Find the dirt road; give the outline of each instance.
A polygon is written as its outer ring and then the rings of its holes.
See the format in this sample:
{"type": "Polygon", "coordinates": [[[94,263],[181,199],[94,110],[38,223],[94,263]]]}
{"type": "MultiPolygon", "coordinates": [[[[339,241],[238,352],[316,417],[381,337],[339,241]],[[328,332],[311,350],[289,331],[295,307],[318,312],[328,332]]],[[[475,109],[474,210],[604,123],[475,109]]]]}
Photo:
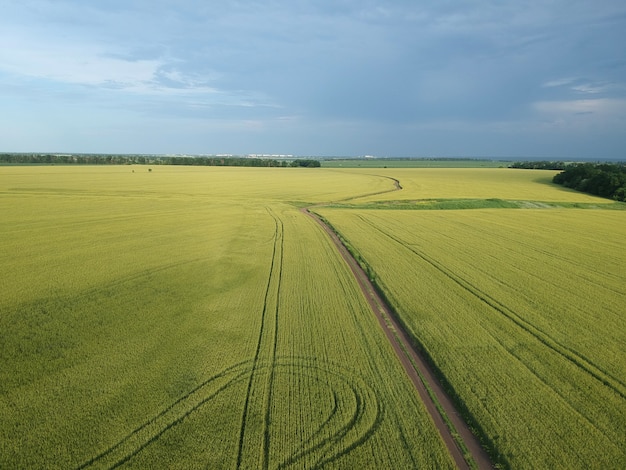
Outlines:
{"type": "MultiPolygon", "coordinates": [[[[400,324],[396,320],[390,308],[377,292],[367,275],[352,256],[332,229],[319,217],[305,208],[300,211],[314,219],[327,232],[343,258],[349,266],[373,311],[405,370],[412,381],[458,468],[462,469],[477,468],[490,470],[493,466],[488,456],[465,422],[461,418],[439,382],[423,357],[413,348],[412,343],[400,324]],[[435,403],[435,399],[439,403],[450,424],[445,422],[435,403]],[[430,389],[435,398],[431,397],[426,387],[430,389]],[[452,436],[457,434],[457,440],[452,436]],[[465,447],[465,452],[461,447],[465,447]]],[[[396,189],[400,189],[399,185],[396,181],[396,189]]]]}

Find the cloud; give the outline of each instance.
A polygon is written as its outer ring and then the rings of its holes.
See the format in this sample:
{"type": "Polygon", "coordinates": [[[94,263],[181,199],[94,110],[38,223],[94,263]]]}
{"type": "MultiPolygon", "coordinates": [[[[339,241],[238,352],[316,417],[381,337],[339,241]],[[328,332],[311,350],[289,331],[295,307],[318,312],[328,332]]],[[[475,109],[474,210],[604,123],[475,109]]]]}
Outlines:
{"type": "MultiPolygon", "coordinates": [[[[585,147],[587,152],[594,151],[594,142],[597,149],[615,147],[612,151],[617,156],[623,157],[623,152],[618,148],[624,145],[624,130],[626,126],[626,99],[620,99],[598,98],[599,99],[583,99],[544,101],[535,102],[532,106],[535,113],[537,130],[542,130],[549,133],[555,131],[572,142],[578,142],[581,147],[577,148],[568,143],[573,152],[581,152],[585,147]]],[[[561,144],[566,146],[566,141],[561,144]]],[[[605,149],[605,154],[610,152],[605,149]]]]}
{"type": "Polygon", "coordinates": [[[588,114],[594,114],[604,116],[621,116],[626,117],[626,100],[622,99],[611,99],[604,98],[600,99],[589,99],[558,101],[542,101],[534,103],[534,108],[541,113],[555,115],[588,114]]]}
{"type": "Polygon", "coordinates": [[[595,81],[582,78],[564,78],[545,82],[542,86],[545,88],[559,88],[571,91],[577,94],[596,94],[613,92],[618,93],[625,86],[605,81],[595,81]]]}
{"type": "Polygon", "coordinates": [[[597,94],[602,92],[607,91],[608,87],[606,85],[598,84],[587,83],[583,83],[570,88],[574,91],[583,94],[597,94]]]}
{"type": "MultiPolygon", "coordinates": [[[[384,146],[414,151],[416,129],[441,129],[440,145],[457,136],[459,144],[479,145],[479,140],[470,138],[474,133],[486,142],[489,134],[504,133],[512,139],[539,123],[562,121],[564,127],[601,118],[609,129],[623,128],[620,100],[626,99],[626,60],[622,45],[626,40],[626,3],[579,0],[530,1],[520,2],[412,0],[254,0],[221,2],[196,0],[148,0],[89,2],[74,0],[22,0],[4,5],[0,26],[0,98],[11,116],[21,116],[20,107],[33,116],[49,116],[71,104],[72,108],[66,119],[81,127],[85,116],[110,121],[109,127],[130,136],[112,117],[118,111],[128,117],[123,124],[148,122],[146,129],[157,129],[160,121],[170,137],[180,131],[182,146],[191,141],[190,132],[198,132],[197,143],[210,133],[217,140],[227,137],[205,130],[228,128],[233,141],[247,141],[246,129],[254,128],[256,141],[270,144],[274,138],[305,142],[308,152],[328,136],[324,148],[361,149],[360,140],[379,145],[376,153],[384,154],[384,146]]],[[[426,146],[430,134],[425,130],[419,142],[426,146]]],[[[57,125],[63,135],[62,123],[42,123],[39,127],[57,125]]],[[[31,126],[32,120],[24,119],[22,126],[31,126]]]]}
{"type": "Polygon", "coordinates": [[[137,58],[128,52],[129,47],[122,44],[110,44],[87,40],[78,42],[55,36],[44,40],[41,34],[18,31],[14,28],[6,28],[0,32],[0,43],[7,45],[0,50],[0,84],[4,83],[5,90],[11,88],[26,95],[36,95],[49,101],[63,97],[67,103],[75,103],[79,100],[97,106],[114,107],[137,110],[142,113],[153,113],[194,116],[206,114],[207,110],[217,111],[232,107],[247,109],[258,107],[269,108],[277,107],[267,96],[249,90],[221,89],[213,84],[219,79],[219,74],[205,71],[199,72],[185,71],[185,60],[163,56],[152,58],[137,58]]]}
{"type": "Polygon", "coordinates": [[[0,49],[0,70],[12,75],[51,80],[64,83],[84,85],[136,85],[152,81],[162,62],[158,60],[126,60],[114,57],[111,51],[97,45],[86,43],[68,43],[55,38],[46,40],[17,32],[4,30],[0,35],[0,42],[5,46],[0,49]]]}
{"type": "Polygon", "coordinates": [[[545,82],[542,86],[546,88],[561,87],[569,85],[576,81],[576,79],[574,78],[562,78],[560,79],[552,80],[545,82]]]}

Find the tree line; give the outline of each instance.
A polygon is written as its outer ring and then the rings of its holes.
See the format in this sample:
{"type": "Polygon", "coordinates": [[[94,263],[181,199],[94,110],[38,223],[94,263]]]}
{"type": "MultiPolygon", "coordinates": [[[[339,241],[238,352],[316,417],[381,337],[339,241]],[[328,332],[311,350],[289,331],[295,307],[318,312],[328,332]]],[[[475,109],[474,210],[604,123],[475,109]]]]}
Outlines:
{"type": "Polygon", "coordinates": [[[566,165],[562,172],[554,176],[553,182],[579,191],[622,202],[626,201],[626,164],[622,163],[612,164],[575,163],[566,165]]]}
{"type": "Polygon", "coordinates": [[[197,157],[149,155],[124,155],[114,154],[110,155],[94,154],[51,154],[29,153],[2,153],[0,157],[0,163],[9,164],[59,164],[66,165],[75,164],[104,165],[110,164],[115,165],[145,164],[156,165],[182,165],[205,166],[234,166],[257,167],[321,167],[320,161],[311,159],[295,159],[291,161],[259,158],[237,157],[199,156],[197,157]]]}
{"type": "Polygon", "coordinates": [[[530,169],[553,170],[561,170],[565,169],[566,165],[563,161],[521,161],[517,162],[513,162],[508,168],[525,169],[530,169]]]}

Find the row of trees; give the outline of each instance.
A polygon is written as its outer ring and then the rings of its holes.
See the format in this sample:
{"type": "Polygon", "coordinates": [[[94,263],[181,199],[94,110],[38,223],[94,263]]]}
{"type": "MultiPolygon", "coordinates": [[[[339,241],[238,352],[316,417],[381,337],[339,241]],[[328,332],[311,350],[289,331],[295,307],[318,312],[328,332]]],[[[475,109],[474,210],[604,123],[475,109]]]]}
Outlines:
{"type": "Polygon", "coordinates": [[[275,167],[321,167],[320,161],[307,159],[296,159],[292,161],[257,158],[235,157],[184,157],[172,156],[120,155],[80,154],[47,154],[25,153],[6,153],[0,155],[0,163],[11,164],[111,164],[120,165],[126,164],[175,165],[214,166],[275,167]]]}
{"type": "Polygon", "coordinates": [[[321,165],[320,161],[312,159],[296,159],[298,160],[293,160],[290,164],[290,166],[295,167],[310,167],[308,168],[316,167],[320,167],[321,165]]]}
{"type": "Polygon", "coordinates": [[[90,154],[52,154],[30,153],[4,153],[0,155],[0,163],[17,164],[128,164],[132,163],[141,164],[158,164],[153,158],[140,155],[112,155],[90,154]]]}
{"type": "Polygon", "coordinates": [[[525,169],[530,169],[553,170],[561,170],[565,169],[566,165],[563,161],[521,161],[517,162],[513,162],[508,168],[525,169]]]}
{"type": "Polygon", "coordinates": [[[554,176],[553,182],[580,191],[607,198],[611,198],[617,201],[626,201],[626,164],[606,164],[576,163],[566,165],[565,170],[554,176]]]}

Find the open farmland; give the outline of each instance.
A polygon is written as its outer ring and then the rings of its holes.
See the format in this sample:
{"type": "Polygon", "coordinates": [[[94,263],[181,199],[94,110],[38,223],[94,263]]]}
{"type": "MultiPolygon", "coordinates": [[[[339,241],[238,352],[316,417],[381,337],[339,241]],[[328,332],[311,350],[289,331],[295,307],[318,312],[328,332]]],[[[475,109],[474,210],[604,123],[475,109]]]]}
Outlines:
{"type": "Polygon", "coordinates": [[[367,170],[399,180],[404,190],[357,199],[314,210],[327,219],[364,261],[416,343],[423,348],[469,416],[486,437],[502,462],[514,468],[626,468],[626,328],[626,211],[605,210],[625,206],[560,188],[549,183],[553,172],[494,169],[450,170],[367,170]],[[477,201],[472,207],[504,207],[496,209],[459,210],[469,199],[477,201]],[[490,199],[498,198],[498,205],[492,206],[490,199]]]}
{"type": "Polygon", "coordinates": [[[0,167],[0,260],[2,264],[0,314],[0,468],[312,468],[376,468],[453,467],[452,460],[351,275],[322,229],[294,207],[387,190],[390,181],[377,176],[291,169],[186,168],[115,167],[0,167]]]}
{"type": "Polygon", "coordinates": [[[526,202],[532,203],[601,204],[610,204],[611,201],[564,188],[552,183],[552,178],[559,171],[498,168],[426,168],[382,169],[354,169],[336,170],[348,174],[378,175],[399,180],[403,190],[398,193],[382,193],[355,198],[352,202],[362,206],[367,203],[388,204],[393,201],[423,205],[431,201],[480,201],[484,204],[494,200],[526,202]]]}

